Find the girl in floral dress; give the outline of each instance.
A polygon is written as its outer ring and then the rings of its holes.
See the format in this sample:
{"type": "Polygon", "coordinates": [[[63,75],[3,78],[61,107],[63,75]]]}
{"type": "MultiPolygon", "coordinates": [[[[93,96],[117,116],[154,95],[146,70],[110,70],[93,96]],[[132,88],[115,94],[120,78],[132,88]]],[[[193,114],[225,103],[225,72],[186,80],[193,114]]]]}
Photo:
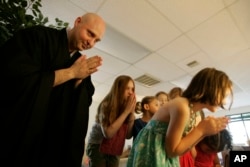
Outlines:
{"type": "Polygon", "coordinates": [[[206,136],[215,134],[226,128],[228,121],[228,117],[207,117],[204,119],[194,128],[195,124],[195,113],[200,111],[205,108],[213,112],[214,112],[220,107],[224,108],[227,97],[232,94],[232,82],[224,72],[211,68],[205,68],[197,73],[193,78],[187,88],[183,93],[182,97],[177,97],[159,109],[145,127],[145,128],[140,131],[133,144],[128,160],[127,167],[179,167],[179,156],[188,151],[206,136]],[[191,130],[185,135],[183,135],[187,128],[191,130]]]}

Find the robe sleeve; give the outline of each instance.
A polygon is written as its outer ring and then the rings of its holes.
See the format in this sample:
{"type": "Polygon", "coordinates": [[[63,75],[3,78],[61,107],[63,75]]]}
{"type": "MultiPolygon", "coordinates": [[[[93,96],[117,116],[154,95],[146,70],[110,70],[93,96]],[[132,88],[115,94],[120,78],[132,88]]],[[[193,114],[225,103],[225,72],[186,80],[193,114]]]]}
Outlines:
{"type": "Polygon", "coordinates": [[[18,33],[11,39],[1,47],[1,60],[0,70],[2,79],[1,86],[0,85],[2,99],[0,104],[1,116],[0,120],[1,124],[0,128],[4,135],[1,139],[1,151],[6,151],[6,155],[13,150],[17,143],[25,143],[19,146],[24,148],[26,143],[31,142],[28,140],[30,134],[38,137],[40,132],[39,129],[41,125],[39,122],[45,116],[43,112],[47,109],[49,97],[53,87],[54,77],[54,71],[48,68],[49,63],[45,63],[43,62],[48,61],[52,58],[44,56],[46,44],[41,34],[37,33],[32,34],[29,30],[25,30],[18,33]]]}

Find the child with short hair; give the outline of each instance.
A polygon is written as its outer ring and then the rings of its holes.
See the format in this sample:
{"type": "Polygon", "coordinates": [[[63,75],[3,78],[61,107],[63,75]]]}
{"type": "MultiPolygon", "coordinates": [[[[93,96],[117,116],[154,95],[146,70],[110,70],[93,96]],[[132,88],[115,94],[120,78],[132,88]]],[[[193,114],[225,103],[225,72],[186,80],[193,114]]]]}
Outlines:
{"type": "Polygon", "coordinates": [[[169,98],[170,100],[176,98],[176,97],[180,97],[182,95],[183,91],[184,90],[180,87],[173,87],[169,92],[169,94],[168,92],[169,98]]]}
{"type": "Polygon", "coordinates": [[[160,92],[157,92],[155,96],[156,96],[160,104],[160,106],[162,106],[168,102],[169,100],[169,96],[166,92],[162,91],[158,91],[160,92]]]}
{"type": "Polygon", "coordinates": [[[209,136],[206,137],[202,140],[195,146],[197,153],[195,160],[195,167],[219,167],[221,166],[218,158],[217,153],[223,151],[223,150],[232,149],[232,137],[229,131],[225,129],[224,129],[217,134],[209,136]]]}

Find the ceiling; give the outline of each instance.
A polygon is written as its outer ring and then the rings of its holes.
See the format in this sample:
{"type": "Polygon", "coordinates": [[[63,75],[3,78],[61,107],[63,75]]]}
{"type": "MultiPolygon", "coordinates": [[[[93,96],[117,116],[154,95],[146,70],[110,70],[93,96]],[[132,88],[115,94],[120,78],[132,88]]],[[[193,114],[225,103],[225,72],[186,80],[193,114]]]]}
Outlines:
{"type": "Polygon", "coordinates": [[[95,12],[102,16],[107,24],[107,29],[104,38],[93,49],[82,52],[88,56],[99,55],[103,57],[103,63],[98,72],[92,75],[92,79],[96,89],[93,99],[93,103],[91,107],[90,122],[94,117],[96,107],[102,99],[109,91],[114,80],[117,76],[124,74],[129,75],[134,79],[145,74],[151,76],[161,82],[151,87],[146,87],[136,81],[136,92],[138,100],[147,95],[154,95],[159,91],[164,91],[168,92],[172,87],[177,86],[185,88],[195,73],[205,67],[213,67],[225,71],[230,77],[234,84],[234,102],[232,108],[250,107],[250,13],[250,0],[132,0],[42,0],[42,11],[45,16],[48,16],[51,24],[56,17],[66,22],[72,27],[75,18],[87,12],[95,12]],[[187,66],[190,62],[197,61],[196,66],[192,67],[187,66]]]}

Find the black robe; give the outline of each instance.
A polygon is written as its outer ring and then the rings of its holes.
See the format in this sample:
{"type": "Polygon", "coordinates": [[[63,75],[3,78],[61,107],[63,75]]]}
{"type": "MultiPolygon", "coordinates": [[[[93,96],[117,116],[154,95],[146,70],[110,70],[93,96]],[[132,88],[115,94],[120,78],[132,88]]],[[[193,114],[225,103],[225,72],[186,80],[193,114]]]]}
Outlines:
{"type": "Polygon", "coordinates": [[[0,107],[0,131],[1,135],[0,140],[0,166],[7,167],[15,167],[19,166],[32,167],[80,167],[84,150],[85,139],[88,127],[89,107],[92,102],[92,96],[94,92],[94,88],[90,76],[84,80],[76,89],[74,85],[76,80],[71,80],[53,88],[53,84],[55,75],[55,70],[69,67],[80,55],[78,51],[71,59],[69,53],[66,29],[58,30],[40,26],[37,26],[20,31],[0,48],[1,52],[1,62],[0,66],[1,77],[0,94],[1,98],[0,107]]]}

